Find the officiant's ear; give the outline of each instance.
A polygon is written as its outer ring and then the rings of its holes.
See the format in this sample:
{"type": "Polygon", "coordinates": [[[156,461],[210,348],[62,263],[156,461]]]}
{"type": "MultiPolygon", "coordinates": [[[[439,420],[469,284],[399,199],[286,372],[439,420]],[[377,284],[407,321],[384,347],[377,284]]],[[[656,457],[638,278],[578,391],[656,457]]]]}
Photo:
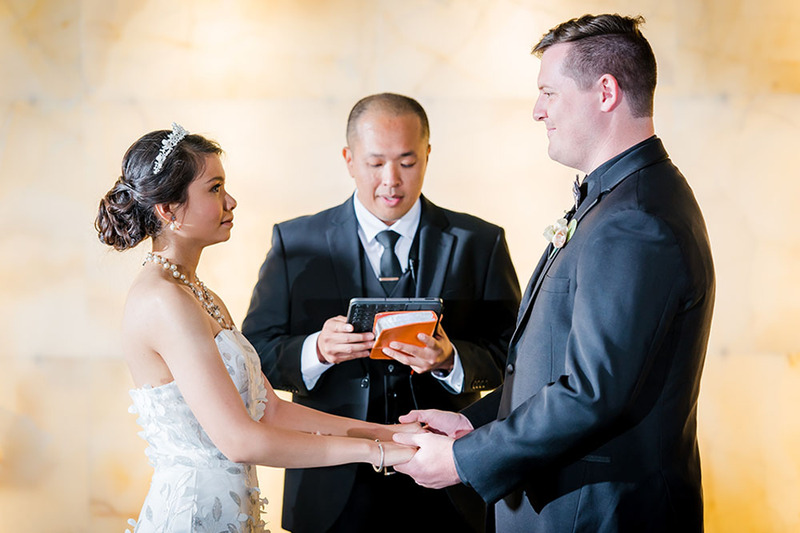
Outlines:
{"type": "Polygon", "coordinates": [[[155,205],[155,213],[161,221],[164,226],[168,226],[172,231],[176,231],[180,229],[180,224],[177,220],[177,214],[176,212],[179,204],[175,203],[164,203],[155,205]]]}

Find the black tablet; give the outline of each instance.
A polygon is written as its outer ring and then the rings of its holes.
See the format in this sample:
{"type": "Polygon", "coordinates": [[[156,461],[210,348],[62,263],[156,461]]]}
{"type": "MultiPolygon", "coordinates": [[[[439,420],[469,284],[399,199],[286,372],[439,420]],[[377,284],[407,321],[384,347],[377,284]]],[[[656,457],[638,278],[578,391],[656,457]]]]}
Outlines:
{"type": "Polygon", "coordinates": [[[347,322],[354,325],[354,332],[363,332],[372,331],[375,313],[394,311],[408,311],[433,310],[437,315],[441,315],[443,304],[441,298],[431,297],[424,298],[354,298],[350,300],[347,316],[347,322]]]}

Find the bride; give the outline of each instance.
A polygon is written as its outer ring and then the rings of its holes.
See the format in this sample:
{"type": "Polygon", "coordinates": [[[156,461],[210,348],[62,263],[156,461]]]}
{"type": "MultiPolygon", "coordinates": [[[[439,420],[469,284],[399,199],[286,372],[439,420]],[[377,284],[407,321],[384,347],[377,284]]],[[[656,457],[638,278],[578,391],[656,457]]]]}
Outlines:
{"type": "Polygon", "coordinates": [[[226,181],[218,144],[173,124],[172,130],[160,130],[144,135],[129,148],[123,159],[121,176],[101,201],[95,225],[102,242],[120,251],[131,248],[150,236],[153,245],[130,289],[123,314],[122,335],[124,355],[136,387],[130,393],[148,446],[146,453],[155,471],[138,521],[129,520],[136,533],[159,531],[264,531],[254,464],[297,469],[357,462],[371,463],[377,471],[410,460],[416,449],[392,443],[394,431],[416,431],[418,426],[386,426],[324,414],[278,398],[262,373],[257,353],[234,325],[224,304],[195,274],[203,248],[229,239],[236,201],[225,189],[226,181]]]}

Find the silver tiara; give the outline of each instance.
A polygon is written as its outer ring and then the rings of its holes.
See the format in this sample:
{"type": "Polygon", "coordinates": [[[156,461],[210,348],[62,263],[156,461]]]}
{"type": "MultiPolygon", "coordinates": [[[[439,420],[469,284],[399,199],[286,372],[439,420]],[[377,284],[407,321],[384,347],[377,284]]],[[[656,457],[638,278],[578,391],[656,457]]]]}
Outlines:
{"type": "Polygon", "coordinates": [[[156,174],[160,172],[166,159],[182,139],[190,133],[180,125],[174,122],[172,124],[172,131],[166,138],[161,141],[162,146],[155,160],[153,167],[153,174],[156,174]]]}

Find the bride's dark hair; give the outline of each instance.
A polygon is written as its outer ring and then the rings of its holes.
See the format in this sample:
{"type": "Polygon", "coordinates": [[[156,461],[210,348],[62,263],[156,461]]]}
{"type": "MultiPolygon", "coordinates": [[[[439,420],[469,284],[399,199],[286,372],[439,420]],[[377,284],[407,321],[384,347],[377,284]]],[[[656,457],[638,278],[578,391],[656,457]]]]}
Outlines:
{"type": "Polygon", "coordinates": [[[170,134],[170,130],[158,130],[142,136],[126,151],[122,164],[122,174],[108,193],[101,199],[95,225],[100,241],[118,250],[125,250],[133,247],[146,238],[158,235],[164,226],[153,209],[157,204],[168,203],[182,204],[186,201],[188,185],[203,171],[206,155],[223,153],[220,147],[216,142],[192,133],[184,137],[167,156],[159,172],[154,173],[154,162],[162,147],[162,141],[170,134]]]}

